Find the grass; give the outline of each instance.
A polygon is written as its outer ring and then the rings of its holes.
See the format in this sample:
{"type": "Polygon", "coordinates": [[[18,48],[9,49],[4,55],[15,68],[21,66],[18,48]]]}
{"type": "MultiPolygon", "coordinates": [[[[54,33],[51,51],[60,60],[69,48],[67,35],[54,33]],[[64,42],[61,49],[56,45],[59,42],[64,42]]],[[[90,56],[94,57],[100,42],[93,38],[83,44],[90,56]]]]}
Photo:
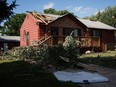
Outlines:
{"type": "Polygon", "coordinates": [[[116,51],[109,51],[104,53],[99,53],[85,54],[81,55],[81,56],[80,59],[81,57],[80,61],[84,63],[91,64],[95,64],[107,67],[116,69],[116,51]]]}
{"type": "MultiPolygon", "coordinates": [[[[36,66],[24,61],[8,60],[4,59],[6,60],[0,60],[0,82],[2,87],[81,87],[77,84],[76,84],[69,82],[61,82],[56,79],[53,74],[49,72],[43,71],[40,67],[36,66]]],[[[95,64],[116,69],[116,51],[109,51],[105,53],[99,53],[85,54],[81,55],[80,60],[81,62],[89,64],[95,64]]]]}
{"type": "Polygon", "coordinates": [[[61,82],[56,79],[52,73],[43,71],[37,66],[31,64],[27,62],[21,61],[6,60],[5,62],[5,60],[1,60],[0,65],[0,82],[2,87],[81,87],[77,84],[76,84],[69,82],[61,82]],[[33,69],[32,67],[33,66],[33,69]]]}
{"type": "Polygon", "coordinates": [[[108,51],[106,52],[95,53],[85,54],[81,55],[80,58],[90,58],[103,57],[116,57],[116,51],[108,51]]]}

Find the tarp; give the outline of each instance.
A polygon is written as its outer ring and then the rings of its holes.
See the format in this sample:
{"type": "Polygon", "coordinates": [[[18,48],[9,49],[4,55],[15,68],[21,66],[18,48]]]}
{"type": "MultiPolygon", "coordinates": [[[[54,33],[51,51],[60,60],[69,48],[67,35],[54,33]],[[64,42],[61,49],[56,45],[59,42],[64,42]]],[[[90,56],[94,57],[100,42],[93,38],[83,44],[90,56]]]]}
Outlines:
{"type": "Polygon", "coordinates": [[[105,82],[109,81],[109,79],[97,73],[92,73],[83,71],[79,72],[72,72],[60,71],[56,71],[58,72],[54,72],[55,77],[60,81],[69,82],[70,81],[76,83],[88,83],[101,82],[105,82]]]}

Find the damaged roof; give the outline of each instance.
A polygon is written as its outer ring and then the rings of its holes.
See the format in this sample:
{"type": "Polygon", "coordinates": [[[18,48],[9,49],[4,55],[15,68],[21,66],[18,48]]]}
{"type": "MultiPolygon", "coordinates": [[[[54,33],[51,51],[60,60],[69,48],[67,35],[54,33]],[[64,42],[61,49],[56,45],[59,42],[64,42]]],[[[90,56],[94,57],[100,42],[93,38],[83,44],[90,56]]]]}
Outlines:
{"type": "Polygon", "coordinates": [[[59,18],[63,16],[59,15],[55,15],[49,14],[45,14],[33,12],[31,12],[32,16],[37,20],[37,22],[41,23],[45,23],[46,25],[53,21],[58,19],[59,18]]]}
{"type": "Polygon", "coordinates": [[[80,22],[88,28],[100,29],[111,30],[116,30],[116,28],[113,27],[98,21],[93,21],[85,19],[81,19],[77,18],[73,15],[70,13],[63,15],[59,15],[45,14],[33,12],[30,13],[34,16],[33,17],[38,21],[36,22],[43,23],[46,25],[47,25],[52,22],[56,21],[60,18],[61,18],[70,14],[70,17],[71,15],[74,19],[75,17],[75,20],[80,22]]]}

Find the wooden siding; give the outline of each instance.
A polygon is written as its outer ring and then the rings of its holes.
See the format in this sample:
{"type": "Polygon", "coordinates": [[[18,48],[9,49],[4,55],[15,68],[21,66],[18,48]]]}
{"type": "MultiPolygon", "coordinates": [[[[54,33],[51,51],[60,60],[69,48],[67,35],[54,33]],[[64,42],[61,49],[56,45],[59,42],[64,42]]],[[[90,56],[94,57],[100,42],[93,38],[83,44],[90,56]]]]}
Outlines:
{"type": "Polygon", "coordinates": [[[59,21],[56,21],[49,25],[49,26],[60,27],[58,28],[63,27],[61,28],[65,27],[72,28],[77,28],[82,29],[82,27],[75,22],[75,21],[70,18],[70,17],[67,16],[63,18],[58,20],[59,21]]]}
{"type": "Polygon", "coordinates": [[[32,43],[34,40],[37,41],[40,39],[40,30],[38,24],[37,25],[36,21],[31,14],[27,14],[27,15],[24,21],[20,30],[20,42],[21,40],[20,46],[26,46],[27,44],[25,40],[24,42],[24,33],[23,33],[25,29],[27,33],[28,31],[29,33],[29,44],[33,44],[32,43]]]}

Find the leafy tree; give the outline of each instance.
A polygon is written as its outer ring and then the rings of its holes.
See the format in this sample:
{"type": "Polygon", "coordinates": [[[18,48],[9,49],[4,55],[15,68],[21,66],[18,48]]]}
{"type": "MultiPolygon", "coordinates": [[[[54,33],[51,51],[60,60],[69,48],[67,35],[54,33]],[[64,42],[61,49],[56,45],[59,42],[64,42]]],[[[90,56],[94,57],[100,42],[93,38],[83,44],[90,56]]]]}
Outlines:
{"type": "Polygon", "coordinates": [[[13,10],[17,5],[16,4],[16,0],[15,0],[9,5],[7,2],[7,0],[0,0],[0,23],[4,21],[2,20],[8,19],[14,14],[13,10]]]}
{"type": "Polygon", "coordinates": [[[6,34],[4,35],[15,36],[19,36],[20,34],[19,30],[23,22],[26,15],[27,14],[21,13],[23,14],[17,14],[11,17],[11,19],[5,22],[1,30],[2,31],[1,34],[3,35],[6,34]]]}
{"type": "Polygon", "coordinates": [[[58,11],[52,8],[48,8],[50,9],[45,9],[44,12],[46,14],[52,14],[59,15],[63,15],[69,13],[69,11],[65,10],[58,10],[58,11]]]}
{"type": "Polygon", "coordinates": [[[88,19],[96,21],[100,21],[111,26],[116,27],[116,6],[112,7],[109,7],[105,8],[105,10],[101,12],[100,11],[95,15],[93,15],[89,17],[85,17],[85,19],[88,19]]]}

